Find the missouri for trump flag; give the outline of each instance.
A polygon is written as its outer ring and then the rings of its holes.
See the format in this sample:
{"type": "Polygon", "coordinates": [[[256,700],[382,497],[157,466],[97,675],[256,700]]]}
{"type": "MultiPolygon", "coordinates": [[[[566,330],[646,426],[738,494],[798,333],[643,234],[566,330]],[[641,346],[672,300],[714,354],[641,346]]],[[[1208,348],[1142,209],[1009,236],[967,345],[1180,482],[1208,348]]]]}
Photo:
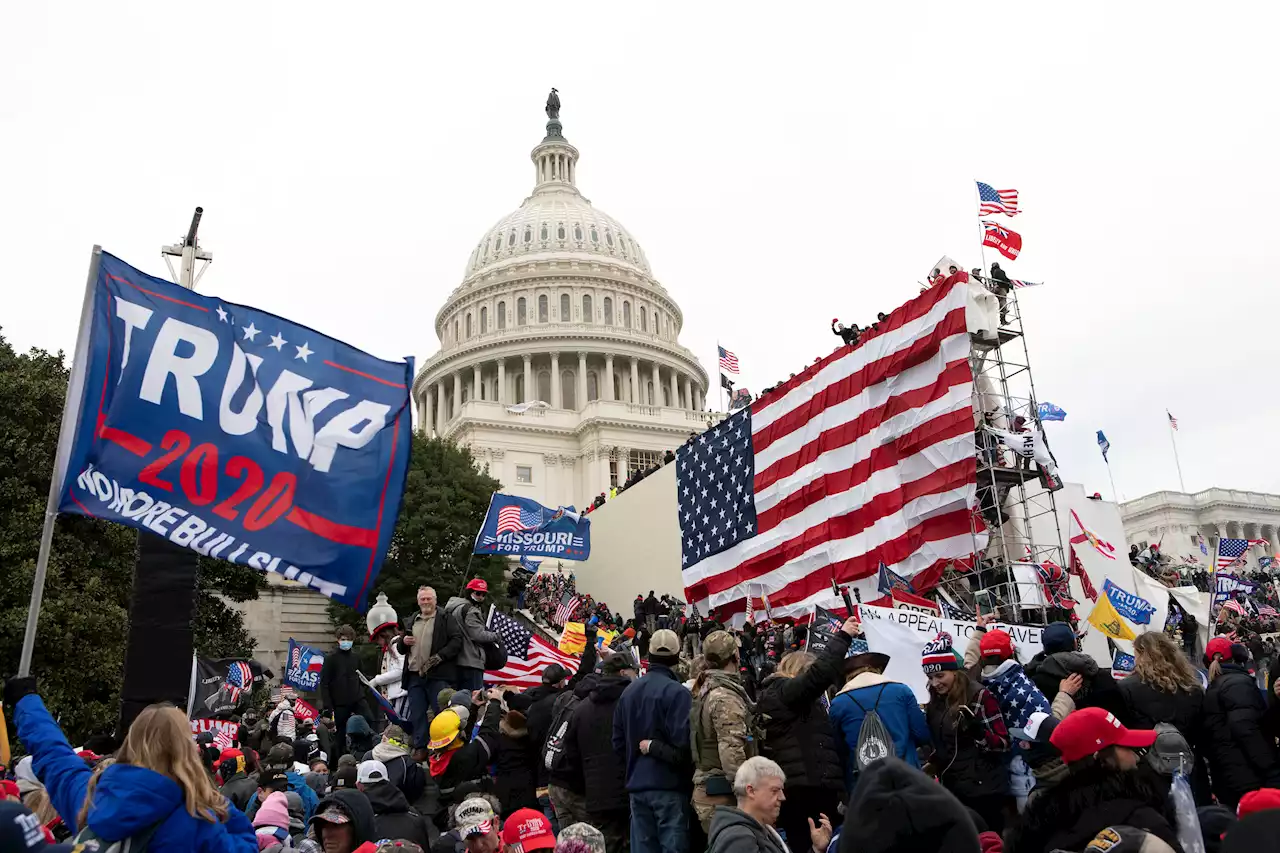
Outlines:
{"type": "Polygon", "coordinates": [[[704,613],[742,614],[748,597],[768,594],[774,618],[806,616],[815,605],[834,606],[840,599],[831,584],[870,579],[864,589],[873,593],[880,563],[919,590],[931,587],[950,561],[974,553],[970,511],[977,491],[969,339],[965,314],[969,275],[958,271],[893,312],[858,348],[842,347],[677,450],[676,483],[686,598],[704,613]]]}

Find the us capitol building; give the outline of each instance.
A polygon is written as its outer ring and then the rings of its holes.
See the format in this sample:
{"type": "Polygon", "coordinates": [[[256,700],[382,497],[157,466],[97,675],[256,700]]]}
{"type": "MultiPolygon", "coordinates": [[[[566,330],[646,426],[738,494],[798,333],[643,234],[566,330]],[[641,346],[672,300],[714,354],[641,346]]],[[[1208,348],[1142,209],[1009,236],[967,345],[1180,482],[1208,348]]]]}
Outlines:
{"type": "Polygon", "coordinates": [[[502,483],[505,492],[536,499],[545,505],[585,507],[597,494],[623,482],[631,469],[649,466],[707,425],[705,405],[709,377],[692,353],[678,342],[684,319],[679,305],[655,278],[641,245],[618,221],[592,205],[577,187],[578,150],[563,136],[558,95],[553,88],[547,103],[546,137],[531,151],[535,181],[532,194],[482,236],[468,260],[463,279],[439,309],[434,323],[441,350],[424,363],[412,386],[421,429],[470,448],[478,464],[502,483]]]}

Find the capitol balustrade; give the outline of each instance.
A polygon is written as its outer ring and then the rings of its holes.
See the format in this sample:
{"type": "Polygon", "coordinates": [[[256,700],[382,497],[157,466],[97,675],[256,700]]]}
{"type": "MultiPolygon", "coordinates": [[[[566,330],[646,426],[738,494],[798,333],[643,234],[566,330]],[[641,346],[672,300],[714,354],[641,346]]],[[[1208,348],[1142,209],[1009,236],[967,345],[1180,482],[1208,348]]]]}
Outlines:
{"type": "Polygon", "coordinates": [[[671,407],[602,400],[591,401],[581,410],[570,410],[539,406],[520,411],[511,406],[494,401],[470,400],[463,403],[460,410],[446,425],[445,434],[464,421],[479,421],[510,426],[526,425],[535,428],[572,431],[589,422],[602,420],[607,421],[642,422],[653,426],[692,431],[706,427],[708,419],[720,420],[723,415],[671,407]]]}

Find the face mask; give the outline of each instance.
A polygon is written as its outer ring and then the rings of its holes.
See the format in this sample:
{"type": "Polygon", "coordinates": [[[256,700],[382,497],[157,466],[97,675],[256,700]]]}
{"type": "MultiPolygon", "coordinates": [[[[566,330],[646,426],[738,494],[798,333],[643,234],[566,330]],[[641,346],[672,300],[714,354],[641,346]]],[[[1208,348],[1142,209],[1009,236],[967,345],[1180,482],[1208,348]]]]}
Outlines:
{"type": "Polygon", "coordinates": [[[352,649],[353,645],[353,640],[340,640],[338,644],[340,649],[344,651],[348,651],[352,649]]]}

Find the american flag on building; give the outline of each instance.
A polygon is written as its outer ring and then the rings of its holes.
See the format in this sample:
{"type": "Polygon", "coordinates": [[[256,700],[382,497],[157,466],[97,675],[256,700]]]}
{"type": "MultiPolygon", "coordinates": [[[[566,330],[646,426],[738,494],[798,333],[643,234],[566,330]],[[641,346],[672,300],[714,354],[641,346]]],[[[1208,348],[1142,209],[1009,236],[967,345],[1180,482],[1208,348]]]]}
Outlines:
{"type": "Polygon", "coordinates": [[[536,529],[543,524],[542,512],[528,510],[516,505],[511,505],[500,508],[496,533],[500,535],[509,532],[517,532],[536,529]]]}
{"type": "Polygon", "coordinates": [[[502,645],[508,656],[507,665],[500,670],[486,671],[484,677],[486,684],[499,684],[528,688],[540,685],[542,672],[553,663],[558,663],[571,673],[575,673],[581,660],[564,653],[539,636],[535,635],[515,619],[495,610],[490,611],[489,629],[499,634],[502,645]]]}
{"type": "Polygon", "coordinates": [[[1219,538],[1215,567],[1219,569],[1231,567],[1238,562],[1242,562],[1249,547],[1249,540],[1232,538],[1219,538]]]}
{"type": "Polygon", "coordinates": [[[739,363],[736,355],[723,347],[718,346],[719,364],[720,368],[728,372],[735,374],[739,374],[739,363]]]}
{"type": "Polygon", "coordinates": [[[567,622],[571,620],[581,601],[579,597],[570,593],[565,593],[562,598],[558,606],[554,617],[555,623],[562,626],[567,622]]]}
{"type": "Polygon", "coordinates": [[[980,201],[979,215],[1001,213],[1011,216],[1018,215],[1018,191],[1014,189],[1008,189],[998,190],[983,182],[977,182],[980,201]]]}
{"type": "Polygon", "coordinates": [[[974,553],[969,510],[977,493],[969,339],[965,318],[969,274],[958,271],[898,309],[858,349],[841,348],[677,450],[677,484],[685,596],[703,612],[742,613],[749,594],[767,593],[775,617],[803,617],[816,605],[838,605],[832,582],[870,581],[862,585],[871,595],[880,562],[921,589],[929,589],[950,561],[974,553]]]}

